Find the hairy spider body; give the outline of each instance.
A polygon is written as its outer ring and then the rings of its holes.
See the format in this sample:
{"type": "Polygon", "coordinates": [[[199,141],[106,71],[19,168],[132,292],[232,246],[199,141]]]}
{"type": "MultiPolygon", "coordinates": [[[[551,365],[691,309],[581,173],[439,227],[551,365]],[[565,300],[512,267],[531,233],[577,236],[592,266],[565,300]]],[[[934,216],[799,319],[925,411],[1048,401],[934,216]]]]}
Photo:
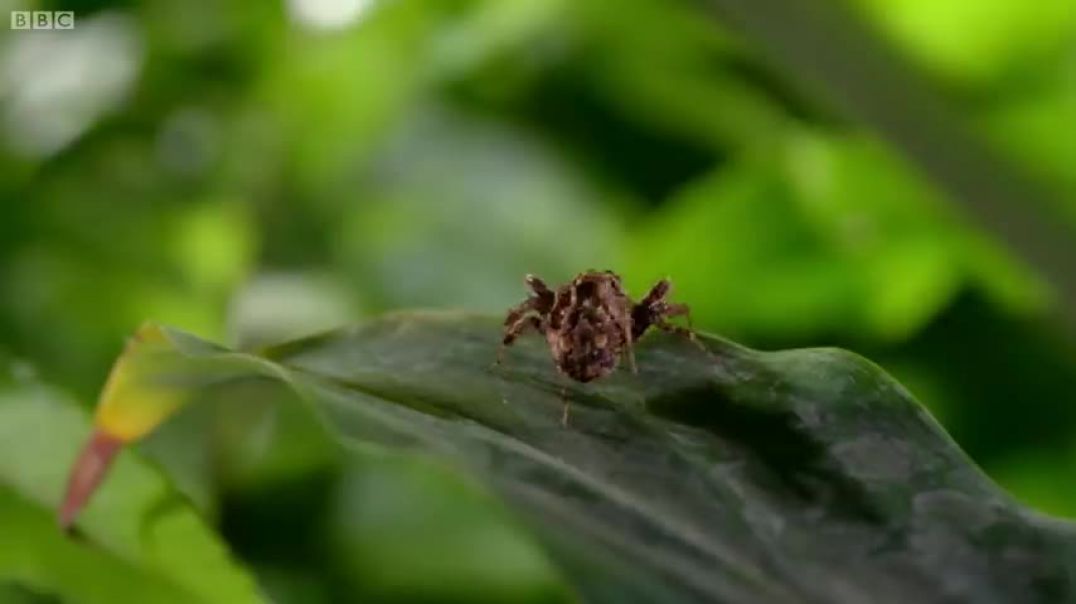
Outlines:
{"type": "Polygon", "coordinates": [[[544,334],[557,369],[574,380],[585,383],[605,376],[614,371],[622,357],[626,357],[631,368],[635,372],[633,344],[651,327],[682,333],[694,340],[694,334],[689,330],[669,324],[667,319],[674,316],[687,316],[689,312],[687,305],[670,303],[665,300],[671,286],[667,280],[659,281],[640,302],[634,303],[623,289],[620,277],[611,271],[590,271],[579,274],[572,281],[553,291],[539,278],[527,274],[526,283],[532,291],[530,298],[509,311],[504,322],[505,328],[501,351],[528,329],[544,334]]]}
{"type": "Polygon", "coordinates": [[[610,273],[584,273],[560,289],[544,330],[556,366],[565,374],[575,380],[584,383],[604,376],[614,371],[623,352],[630,355],[632,342],[631,333],[631,302],[621,289],[619,279],[610,273]]]}

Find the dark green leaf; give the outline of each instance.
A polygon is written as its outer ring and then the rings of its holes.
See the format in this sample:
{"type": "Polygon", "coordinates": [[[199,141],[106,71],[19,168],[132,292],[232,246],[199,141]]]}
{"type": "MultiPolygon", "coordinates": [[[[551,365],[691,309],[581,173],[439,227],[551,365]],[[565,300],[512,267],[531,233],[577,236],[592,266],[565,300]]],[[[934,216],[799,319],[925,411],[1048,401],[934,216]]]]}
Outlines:
{"type": "MultiPolygon", "coordinates": [[[[279,346],[263,352],[271,363],[245,355],[254,371],[279,375],[316,410],[344,450],[367,451],[371,445],[421,452],[465,471],[500,496],[545,545],[584,600],[602,602],[1057,602],[1076,597],[1071,578],[1076,571],[1076,536],[1071,525],[1023,509],[981,473],[909,394],[875,365],[851,353],[833,349],[756,352],[716,338],[704,338],[709,355],[680,337],[649,336],[638,349],[639,374],[624,371],[590,386],[571,385],[559,378],[537,338],[511,349],[502,367],[491,367],[500,333],[495,321],[463,315],[401,314],[373,323],[279,346]],[[562,388],[572,404],[570,426],[561,426],[562,388]]],[[[234,367],[239,355],[216,352],[172,331],[181,352],[234,367]]]]}

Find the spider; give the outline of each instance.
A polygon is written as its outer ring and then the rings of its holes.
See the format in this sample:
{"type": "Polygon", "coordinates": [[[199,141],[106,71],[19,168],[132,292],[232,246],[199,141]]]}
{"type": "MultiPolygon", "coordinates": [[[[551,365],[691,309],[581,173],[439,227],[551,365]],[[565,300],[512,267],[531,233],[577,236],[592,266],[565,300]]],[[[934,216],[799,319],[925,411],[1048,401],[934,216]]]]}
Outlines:
{"type": "MultiPolygon", "coordinates": [[[[692,330],[671,324],[667,319],[683,315],[690,323],[689,306],[666,301],[671,283],[664,279],[656,283],[641,301],[634,303],[625,292],[619,276],[611,271],[586,271],[554,291],[535,275],[526,275],[525,282],[532,292],[528,299],[509,310],[504,322],[504,333],[497,360],[500,364],[505,349],[529,329],[544,334],[557,369],[573,380],[584,383],[606,376],[616,368],[621,357],[625,357],[633,373],[637,371],[633,345],[651,327],[684,335],[700,346],[692,330]]],[[[568,405],[566,400],[562,422],[567,423],[568,405]]]]}

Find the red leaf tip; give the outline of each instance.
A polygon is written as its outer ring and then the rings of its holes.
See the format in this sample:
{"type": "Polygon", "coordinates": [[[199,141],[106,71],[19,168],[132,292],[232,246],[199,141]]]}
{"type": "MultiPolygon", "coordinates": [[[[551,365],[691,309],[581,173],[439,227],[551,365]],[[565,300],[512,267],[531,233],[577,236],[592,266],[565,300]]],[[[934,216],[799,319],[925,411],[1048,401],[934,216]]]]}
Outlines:
{"type": "Polygon", "coordinates": [[[58,513],[58,525],[65,531],[70,530],[80,511],[85,506],[107,472],[115,456],[124,444],[120,439],[96,428],[72,467],[63,502],[58,513]]]}

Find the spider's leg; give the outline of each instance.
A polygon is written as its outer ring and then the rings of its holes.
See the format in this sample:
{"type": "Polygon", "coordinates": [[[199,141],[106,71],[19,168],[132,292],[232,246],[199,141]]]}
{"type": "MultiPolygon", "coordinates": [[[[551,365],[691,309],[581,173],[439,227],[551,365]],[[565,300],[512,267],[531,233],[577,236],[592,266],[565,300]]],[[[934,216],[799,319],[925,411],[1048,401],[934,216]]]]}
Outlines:
{"type": "Polygon", "coordinates": [[[527,274],[525,278],[525,283],[537,297],[542,299],[547,302],[551,302],[554,295],[554,293],[546,284],[543,280],[532,274],[527,274]]]}
{"type": "Polygon", "coordinates": [[[570,412],[570,399],[568,396],[568,390],[567,386],[560,386],[559,395],[562,405],[561,423],[563,427],[567,428],[569,424],[570,412]]]}
{"type": "Polygon", "coordinates": [[[506,315],[503,324],[506,330],[519,321],[519,319],[531,311],[535,310],[536,301],[532,296],[516,306],[511,308],[506,315]]]}
{"type": "Polygon", "coordinates": [[[627,358],[630,371],[634,374],[638,374],[638,368],[635,356],[634,351],[633,345],[630,340],[630,335],[627,341],[625,354],[627,358]]]}
{"type": "Polygon", "coordinates": [[[505,350],[508,346],[512,345],[516,338],[523,334],[529,328],[537,332],[542,332],[542,322],[540,318],[532,314],[525,314],[526,310],[512,318],[512,313],[508,314],[512,322],[507,324],[502,341],[497,351],[496,365],[501,364],[505,350]]]}
{"type": "Polygon", "coordinates": [[[528,328],[540,333],[542,329],[542,323],[539,317],[535,315],[527,315],[521,317],[506,329],[502,342],[502,347],[510,346],[514,342],[516,338],[525,333],[528,328]]]}
{"type": "Polygon", "coordinates": [[[547,322],[545,316],[550,312],[555,301],[555,295],[542,280],[532,274],[528,274],[525,279],[526,284],[532,291],[532,295],[518,305],[510,309],[503,323],[505,327],[502,342],[497,352],[496,364],[500,364],[506,347],[511,345],[517,337],[523,333],[527,328],[532,328],[539,332],[543,331],[547,322]]]}
{"type": "Polygon", "coordinates": [[[662,279],[656,283],[648,292],[644,298],[640,302],[641,305],[648,306],[665,299],[671,289],[671,282],[667,279],[662,279]]]}
{"type": "Polygon", "coordinates": [[[654,285],[642,299],[632,307],[631,312],[632,321],[631,330],[631,342],[637,341],[651,326],[655,326],[665,315],[665,309],[667,305],[664,300],[671,288],[671,284],[667,279],[662,279],[654,285]]]}
{"type": "Polygon", "coordinates": [[[620,325],[623,335],[625,345],[624,352],[628,362],[630,371],[634,374],[638,372],[634,351],[632,330],[630,323],[626,324],[622,324],[620,325]]]}
{"type": "Polygon", "coordinates": [[[683,336],[690,340],[695,346],[708,353],[709,351],[698,338],[693,330],[661,320],[653,324],[660,329],[667,332],[683,336]]]}
{"type": "Polygon", "coordinates": [[[658,328],[670,333],[678,334],[687,338],[697,347],[708,354],[712,354],[698,338],[691,326],[690,311],[687,305],[681,304],[670,304],[660,318],[653,324],[658,328]],[[685,316],[687,320],[689,327],[684,327],[670,323],[666,319],[675,316],[685,316]]]}
{"type": "Polygon", "coordinates": [[[666,318],[681,316],[685,317],[688,327],[686,328],[693,331],[690,307],[686,304],[673,303],[675,304],[666,304],[662,314],[666,318]]]}

